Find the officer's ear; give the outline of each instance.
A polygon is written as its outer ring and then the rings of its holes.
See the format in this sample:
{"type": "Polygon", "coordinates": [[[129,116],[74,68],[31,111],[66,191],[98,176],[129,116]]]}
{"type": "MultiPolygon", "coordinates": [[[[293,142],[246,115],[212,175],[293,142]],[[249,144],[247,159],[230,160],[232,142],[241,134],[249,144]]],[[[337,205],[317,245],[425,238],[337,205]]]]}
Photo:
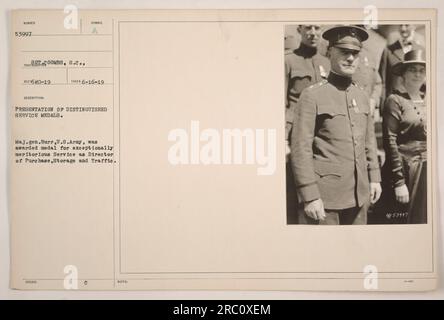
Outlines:
{"type": "Polygon", "coordinates": [[[301,25],[298,25],[297,28],[298,33],[301,34],[301,25]]]}

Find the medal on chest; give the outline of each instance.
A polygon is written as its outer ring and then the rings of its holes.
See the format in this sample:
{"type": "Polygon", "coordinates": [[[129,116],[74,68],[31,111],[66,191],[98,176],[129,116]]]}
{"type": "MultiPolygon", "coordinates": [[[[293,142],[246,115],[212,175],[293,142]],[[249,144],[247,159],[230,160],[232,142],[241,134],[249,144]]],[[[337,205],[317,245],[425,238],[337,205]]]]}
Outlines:
{"type": "Polygon", "coordinates": [[[353,97],[352,102],[352,106],[355,113],[359,113],[359,109],[356,101],[353,97]]]}
{"type": "Polygon", "coordinates": [[[368,68],[369,64],[369,61],[367,56],[364,57],[364,62],[365,66],[367,66],[368,68]]]}
{"type": "Polygon", "coordinates": [[[321,77],[326,78],[327,76],[327,74],[325,70],[322,65],[319,65],[319,70],[321,77]]]}

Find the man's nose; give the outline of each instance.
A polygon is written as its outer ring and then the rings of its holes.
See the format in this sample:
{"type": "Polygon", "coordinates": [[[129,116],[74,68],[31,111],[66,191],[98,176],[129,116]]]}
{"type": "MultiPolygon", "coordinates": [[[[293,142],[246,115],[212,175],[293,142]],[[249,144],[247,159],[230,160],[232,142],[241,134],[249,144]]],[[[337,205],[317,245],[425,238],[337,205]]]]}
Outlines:
{"type": "Polygon", "coordinates": [[[355,54],[351,53],[348,53],[346,59],[347,61],[351,61],[355,60],[355,54]]]}

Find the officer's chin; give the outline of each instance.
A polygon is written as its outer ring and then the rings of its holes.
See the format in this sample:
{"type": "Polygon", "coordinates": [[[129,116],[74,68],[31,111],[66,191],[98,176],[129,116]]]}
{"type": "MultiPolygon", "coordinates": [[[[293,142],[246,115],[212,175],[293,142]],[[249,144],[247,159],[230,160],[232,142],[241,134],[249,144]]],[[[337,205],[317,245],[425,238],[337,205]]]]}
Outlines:
{"type": "Polygon", "coordinates": [[[355,72],[355,68],[353,67],[343,67],[341,71],[344,76],[352,76],[355,72]]]}

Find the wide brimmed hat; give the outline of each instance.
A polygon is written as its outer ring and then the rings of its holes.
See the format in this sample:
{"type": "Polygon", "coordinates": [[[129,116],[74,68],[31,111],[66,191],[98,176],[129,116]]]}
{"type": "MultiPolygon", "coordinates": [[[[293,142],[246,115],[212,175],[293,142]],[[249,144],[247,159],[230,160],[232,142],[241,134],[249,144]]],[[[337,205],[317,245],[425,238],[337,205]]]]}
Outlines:
{"type": "Polygon", "coordinates": [[[362,42],[368,39],[369,35],[365,29],[355,25],[342,25],[332,27],[323,32],[322,37],[329,41],[329,46],[331,46],[348,49],[355,50],[361,50],[362,46],[362,42]]]}
{"type": "Polygon", "coordinates": [[[393,66],[392,73],[396,75],[401,75],[404,73],[405,69],[408,65],[415,64],[419,64],[424,65],[426,64],[425,57],[425,53],[423,49],[417,49],[407,52],[404,56],[404,61],[400,62],[393,66]]]}

